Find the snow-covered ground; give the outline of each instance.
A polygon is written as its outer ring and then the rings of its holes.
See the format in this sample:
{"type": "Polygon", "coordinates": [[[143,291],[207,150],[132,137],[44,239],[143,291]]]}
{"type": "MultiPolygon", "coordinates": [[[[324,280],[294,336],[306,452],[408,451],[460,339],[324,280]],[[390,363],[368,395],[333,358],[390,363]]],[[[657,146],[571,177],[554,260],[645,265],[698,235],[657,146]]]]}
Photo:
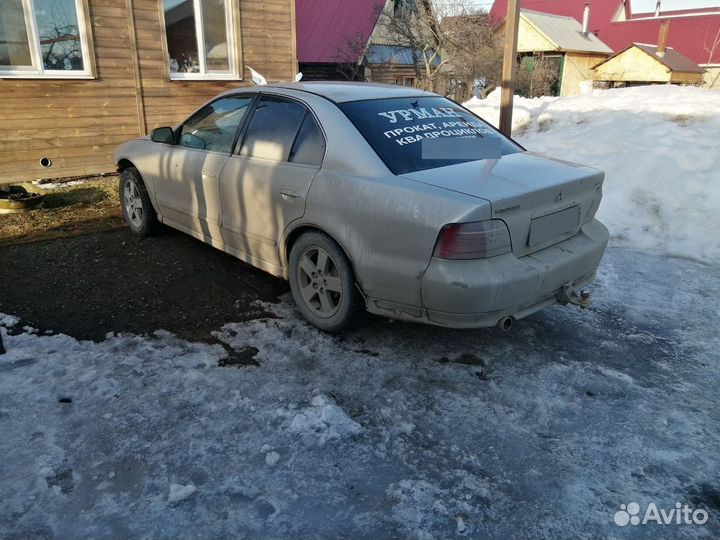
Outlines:
{"type": "MultiPolygon", "coordinates": [[[[609,251],[598,277],[593,310],[554,307],[518,324],[513,332],[450,330],[376,320],[367,328],[338,338],[322,334],[300,320],[289,301],[262,306],[279,316],[219,327],[217,337],[238,351],[256,347],[258,366],[218,367],[226,353],[222,346],[186,342],[161,331],[149,337],[111,335],[101,343],[81,342],[64,335],[43,336],[26,331],[6,337],[8,353],[0,358],[0,537],[138,538],[301,537],[546,537],[715,537],[719,536],[720,434],[720,298],[717,267],[615,247],[609,251]],[[620,505],[634,502],[672,509],[676,502],[710,510],[706,525],[616,527],[612,518],[620,505]]],[[[0,322],[17,327],[23,323],[8,317],[0,322]]]]}
{"type": "MultiPolygon", "coordinates": [[[[720,91],[690,87],[668,86],[646,86],[602,91],[575,97],[526,99],[515,97],[513,115],[513,137],[529,150],[597,167],[605,171],[604,199],[598,217],[609,226],[614,244],[653,250],[720,264],[720,91]]],[[[499,111],[499,92],[495,91],[486,100],[472,99],[464,105],[497,126],[499,111]]]]}

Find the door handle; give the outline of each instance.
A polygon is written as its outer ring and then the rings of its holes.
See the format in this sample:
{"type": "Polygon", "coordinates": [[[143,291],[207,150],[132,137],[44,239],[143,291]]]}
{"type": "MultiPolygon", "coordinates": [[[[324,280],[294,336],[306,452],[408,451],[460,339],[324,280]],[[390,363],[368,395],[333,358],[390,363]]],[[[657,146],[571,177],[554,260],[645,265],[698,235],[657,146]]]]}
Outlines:
{"type": "Polygon", "coordinates": [[[291,198],[300,198],[302,195],[302,191],[299,189],[288,187],[283,187],[279,190],[284,199],[291,198]]]}

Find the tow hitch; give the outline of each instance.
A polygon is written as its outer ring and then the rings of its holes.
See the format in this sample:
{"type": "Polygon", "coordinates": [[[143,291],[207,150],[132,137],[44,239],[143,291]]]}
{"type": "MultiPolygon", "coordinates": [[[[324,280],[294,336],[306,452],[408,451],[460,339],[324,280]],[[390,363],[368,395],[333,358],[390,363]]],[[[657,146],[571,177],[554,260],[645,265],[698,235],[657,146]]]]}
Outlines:
{"type": "Polygon", "coordinates": [[[591,299],[591,295],[589,291],[585,289],[577,290],[570,283],[563,286],[557,296],[558,301],[563,305],[571,304],[576,305],[585,310],[590,305],[591,299]]]}

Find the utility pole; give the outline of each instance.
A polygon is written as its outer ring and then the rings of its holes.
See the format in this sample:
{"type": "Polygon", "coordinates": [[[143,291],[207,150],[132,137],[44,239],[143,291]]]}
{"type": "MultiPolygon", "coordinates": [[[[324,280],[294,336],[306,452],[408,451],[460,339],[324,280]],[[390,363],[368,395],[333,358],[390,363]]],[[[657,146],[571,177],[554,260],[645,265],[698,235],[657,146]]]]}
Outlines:
{"type": "Polygon", "coordinates": [[[514,95],[517,55],[517,46],[520,11],[520,0],[508,0],[507,5],[507,11],[505,21],[505,29],[504,52],[502,75],[501,105],[499,127],[500,131],[506,135],[511,137],[512,123],[513,95],[514,95]]]}

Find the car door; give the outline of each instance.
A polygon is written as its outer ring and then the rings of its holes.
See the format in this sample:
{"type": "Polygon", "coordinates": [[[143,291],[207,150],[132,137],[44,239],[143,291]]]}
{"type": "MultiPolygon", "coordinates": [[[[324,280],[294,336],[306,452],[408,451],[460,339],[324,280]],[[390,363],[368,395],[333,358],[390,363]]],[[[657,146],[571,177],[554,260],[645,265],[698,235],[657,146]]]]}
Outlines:
{"type": "Polygon", "coordinates": [[[222,226],[225,243],[246,254],[261,267],[269,265],[279,269],[282,265],[278,242],[287,224],[304,214],[306,197],[312,180],[320,168],[325,151],[325,138],[312,112],[303,104],[283,97],[263,95],[258,102],[239,146],[239,152],[230,157],[221,175],[220,192],[222,207],[222,226]]]}
{"type": "Polygon", "coordinates": [[[237,138],[239,129],[256,95],[235,95],[218,99],[200,109],[186,120],[176,131],[176,145],[166,145],[161,155],[160,176],[156,182],[156,194],[158,205],[164,221],[203,238],[222,240],[220,228],[222,211],[219,189],[220,174],[230,155],[237,138]]]}

